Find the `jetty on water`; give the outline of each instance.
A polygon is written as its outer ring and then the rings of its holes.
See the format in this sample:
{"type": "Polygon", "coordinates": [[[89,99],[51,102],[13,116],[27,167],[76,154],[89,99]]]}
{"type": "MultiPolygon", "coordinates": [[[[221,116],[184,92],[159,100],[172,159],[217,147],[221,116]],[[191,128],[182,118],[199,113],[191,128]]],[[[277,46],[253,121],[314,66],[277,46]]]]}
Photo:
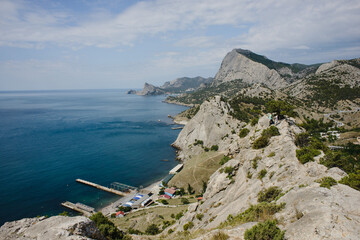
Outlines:
{"type": "Polygon", "coordinates": [[[101,190],[105,191],[122,196],[125,196],[131,193],[131,191],[136,191],[137,189],[136,187],[128,186],[130,185],[122,184],[117,182],[111,183],[111,188],[110,188],[94,183],[84,180],[80,179],[76,179],[77,182],[90,186],[94,187],[101,190]]]}
{"type": "Polygon", "coordinates": [[[81,203],[77,203],[75,204],[71,202],[67,201],[63,203],[60,204],[63,206],[73,210],[81,213],[88,217],[95,213],[95,209],[91,207],[81,203]]]}

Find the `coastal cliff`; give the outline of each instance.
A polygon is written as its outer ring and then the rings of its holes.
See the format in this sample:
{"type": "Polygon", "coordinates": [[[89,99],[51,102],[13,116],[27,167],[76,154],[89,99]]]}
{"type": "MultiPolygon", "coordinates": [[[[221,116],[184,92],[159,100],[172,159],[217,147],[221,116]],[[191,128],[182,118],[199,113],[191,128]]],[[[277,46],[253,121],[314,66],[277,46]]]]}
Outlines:
{"type": "Polygon", "coordinates": [[[330,177],[338,181],[348,174],[336,167],[328,168],[319,163],[320,155],[315,161],[304,164],[300,163],[296,155],[295,135],[305,131],[297,126],[293,119],[283,119],[277,126],[280,134],[271,138],[269,145],[262,149],[256,149],[252,147],[254,141],[260,137],[262,132],[270,126],[267,116],[262,117],[254,127],[249,124],[245,126],[229,119],[228,112],[228,106],[218,98],[204,103],[197,114],[188,123],[173,145],[186,149],[180,152],[180,156],[186,159],[188,155],[197,153],[192,147],[185,148],[196,139],[202,139],[205,145],[219,144],[220,150],[231,153],[232,159],[226,163],[210,177],[206,191],[203,196],[203,201],[192,205],[186,214],[174,228],[181,232],[185,225],[192,221],[194,231],[198,229],[216,229],[204,234],[196,239],[209,239],[220,232],[228,235],[230,239],[243,239],[244,231],[255,225],[261,219],[255,219],[247,223],[235,222],[236,216],[255,205],[259,204],[259,193],[267,189],[276,187],[281,193],[275,204],[284,206],[278,211],[268,218],[279,220],[281,229],[285,231],[285,239],[357,239],[360,235],[360,192],[345,185],[338,184],[329,188],[320,187],[318,180],[326,177],[330,177]],[[245,128],[250,131],[245,138],[236,137],[230,133],[245,128]],[[219,122],[222,134],[228,133],[231,141],[227,138],[222,139],[217,131],[219,122]],[[232,169],[230,178],[230,173],[224,172],[225,168],[232,169]],[[234,151],[233,146],[237,146],[237,151],[234,151]],[[200,221],[197,216],[202,216],[200,221]],[[224,122],[228,121],[229,125],[224,122]]]}

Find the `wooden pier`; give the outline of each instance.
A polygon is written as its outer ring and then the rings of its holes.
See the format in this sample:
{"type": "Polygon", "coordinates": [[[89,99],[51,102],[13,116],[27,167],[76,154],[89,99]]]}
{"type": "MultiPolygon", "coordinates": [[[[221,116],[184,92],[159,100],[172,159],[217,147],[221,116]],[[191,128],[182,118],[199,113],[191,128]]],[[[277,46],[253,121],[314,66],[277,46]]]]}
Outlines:
{"type": "Polygon", "coordinates": [[[80,179],[76,179],[77,182],[94,187],[101,190],[105,191],[122,196],[125,196],[129,193],[124,192],[114,189],[102,186],[98,184],[94,183],[84,180],[80,179]]]}
{"type": "Polygon", "coordinates": [[[88,217],[95,213],[95,209],[84,204],[78,203],[75,204],[68,201],[65,202],[60,204],[63,206],[73,210],[79,212],[88,217]]]}

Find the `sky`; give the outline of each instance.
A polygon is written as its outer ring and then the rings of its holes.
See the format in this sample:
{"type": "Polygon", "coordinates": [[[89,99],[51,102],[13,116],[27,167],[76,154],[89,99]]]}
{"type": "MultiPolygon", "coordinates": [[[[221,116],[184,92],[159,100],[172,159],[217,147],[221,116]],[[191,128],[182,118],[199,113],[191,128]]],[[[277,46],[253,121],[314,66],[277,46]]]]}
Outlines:
{"type": "Polygon", "coordinates": [[[88,89],[97,89],[142,88],[144,81],[159,86],[165,82],[181,77],[214,77],[219,68],[222,60],[228,52],[235,48],[247,49],[276,61],[311,64],[331,61],[335,59],[348,59],[360,57],[360,0],[354,0],[213,0],[154,0],[148,1],[112,0],[0,0],[0,91],[15,90],[88,89]]]}

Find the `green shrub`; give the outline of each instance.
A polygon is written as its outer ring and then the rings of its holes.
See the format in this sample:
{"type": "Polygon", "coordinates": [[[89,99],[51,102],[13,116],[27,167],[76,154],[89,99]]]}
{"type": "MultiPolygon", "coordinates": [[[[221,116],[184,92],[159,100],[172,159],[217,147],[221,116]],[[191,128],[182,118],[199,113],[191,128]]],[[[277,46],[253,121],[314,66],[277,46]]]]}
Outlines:
{"type": "Polygon", "coordinates": [[[260,160],[262,159],[259,157],[255,157],[252,161],[252,167],[253,169],[257,169],[257,165],[258,167],[257,163],[259,159],[260,160]]]}
{"type": "Polygon", "coordinates": [[[262,169],[259,173],[258,175],[258,179],[262,180],[263,176],[264,178],[267,173],[267,170],[266,169],[262,169]]]}
{"type": "Polygon", "coordinates": [[[275,186],[271,187],[269,187],[269,188],[259,192],[258,195],[258,202],[269,202],[269,203],[276,199],[282,192],[282,191],[279,187],[275,186]]]}
{"type": "Polygon", "coordinates": [[[188,194],[190,194],[190,195],[194,193],[194,191],[191,185],[188,183],[188,187],[187,188],[188,194]]]}
{"type": "Polygon", "coordinates": [[[264,221],[273,218],[273,215],[281,210],[285,207],[285,203],[278,205],[275,203],[262,202],[256,205],[251,205],[248,209],[241,213],[235,216],[229,215],[226,221],[220,224],[218,228],[223,228],[227,226],[234,226],[248,222],[264,221]]]}
{"type": "Polygon", "coordinates": [[[202,182],[202,193],[205,193],[207,188],[207,182],[203,181],[202,182]]]}
{"type": "Polygon", "coordinates": [[[95,223],[102,234],[103,235],[108,239],[122,239],[124,236],[123,232],[121,231],[115,226],[113,222],[112,222],[108,219],[100,212],[98,212],[91,216],[90,219],[95,223]]]}
{"type": "Polygon", "coordinates": [[[265,147],[269,144],[269,140],[268,138],[264,136],[260,136],[259,138],[254,141],[253,146],[254,149],[260,149],[265,147]]]}
{"type": "Polygon", "coordinates": [[[320,183],[320,187],[322,187],[330,189],[331,186],[336,185],[337,185],[337,181],[331,177],[325,177],[317,181],[318,182],[320,183]]]}
{"type": "Polygon", "coordinates": [[[239,134],[239,137],[242,138],[246,137],[250,131],[248,128],[245,128],[241,129],[241,130],[239,134]]]}
{"type": "Polygon", "coordinates": [[[173,229],[169,229],[168,232],[168,234],[170,234],[174,232],[174,230],[173,229]]]}
{"type": "Polygon", "coordinates": [[[141,235],[144,233],[140,231],[141,230],[135,229],[134,229],[130,227],[128,230],[129,235],[130,234],[141,235]]]}
{"type": "Polygon", "coordinates": [[[348,176],[343,177],[339,182],[339,183],[347,185],[359,191],[360,191],[360,170],[358,170],[357,173],[349,173],[348,176]]]}
{"type": "Polygon", "coordinates": [[[162,230],[163,230],[172,225],[173,224],[169,221],[163,221],[163,223],[162,230]]]}
{"type": "Polygon", "coordinates": [[[309,147],[304,147],[304,148],[296,150],[296,156],[301,163],[304,164],[310,161],[314,161],[314,157],[320,155],[321,152],[319,150],[309,147]]]}
{"type": "Polygon", "coordinates": [[[152,224],[150,225],[149,225],[145,231],[146,234],[151,235],[155,235],[160,233],[160,230],[156,224],[152,224]]]}
{"type": "Polygon", "coordinates": [[[189,200],[186,198],[182,198],[181,200],[182,204],[189,204],[189,200]]]}
{"type": "Polygon", "coordinates": [[[231,158],[227,156],[226,156],[222,157],[222,158],[219,163],[221,165],[222,165],[229,161],[231,158]]]}
{"type": "Polygon", "coordinates": [[[62,216],[69,216],[69,215],[67,211],[64,211],[58,215],[62,216]]]}
{"type": "Polygon", "coordinates": [[[168,205],[169,204],[167,200],[163,199],[161,199],[160,202],[165,205],[168,205]]]}
{"type": "Polygon", "coordinates": [[[199,140],[195,139],[195,141],[193,145],[195,146],[198,145],[203,145],[204,144],[202,140],[199,140]]]}
{"type": "Polygon", "coordinates": [[[259,119],[260,118],[254,118],[252,119],[250,124],[252,125],[250,126],[254,126],[258,123],[259,119]]]}
{"type": "Polygon", "coordinates": [[[178,212],[180,213],[176,214],[175,219],[178,220],[183,216],[183,212],[178,212]]]}
{"type": "Polygon", "coordinates": [[[280,133],[277,127],[275,126],[270,126],[270,127],[264,130],[263,129],[262,135],[267,137],[270,138],[274,136],[276,136],[280,135],[280,133]]]}
{"type": "Polygon", "coordinates": [[[332,122],[326,123],[323,122],[323,119],[318,120],[312,119],[305,119],[306,122],[302,123],[304,124],[299,125],[307,130],[306,131],[313,135],[314,134],[319,134],[319,132],[325,132],[330,128],[334,125],[333,124],[332,122]]]}
{"type": "Polygon", "coordinates": [[[310,142],[309,135],[309,134],[305,132],[306,133],[301,133],[296,135],[295,138],[295,142],[296,146],[300,147],[301,148],[308,146],[310,142]]]}
{"type": "Polygon", "coordinates": [[[130,207],[120,206],[119,208],[118,206],[118,211],[129,212],[133,209],[130,207]]]}
{"type": "Polygon", "coordinates": [[[231,174],[233,172],[234,168],[231,166],[227,166],[229,167],[225,167],[224,172],[228,174],[231,174]]]}
{"type": "Polygon", "coordinates": [[[275,156],[275,152],[271,152],[268,156],[269,157],[274,157],[275,156]]]}
{"type": "Polygon", "coordinates": [[[285,231],[281,231],[277,226],[277,222],[274,220],[268,220],[263,223],[259,223],[251,228],[246,230],[244,235],[244,239],[247,240],[282,240],[284,239],[285,231]]]}
{"type": "Polygon", "coordinates": [[[212,236],[211,240],[225,240],[229,239],[229,235],[228,235],[223,232],[217,232],[212,236]]]}
{"type": "Polygon", "coordinates": [[[324,157],[320,159],[320,163],[324,165],[329,168],[336,167],[337,167],[343,170],[348,173],[350,173],[360,169],[360,157],[359,155],[357,160],[356,157],[346,153],[346,152],[342,151],[338,151],[332,152],[334,151],[329,151],[324,157]]]}
{"type": "Polygon", "coordinates": [[[201,221],[204,216],[204,215],[200,213],[196,215],[196,218],[201,221]]]}
{"type": "Polygon", "coordinates": [[[272,126],[264,130],[263,131],[260,137],[254,141],[253,146],[254,149],[258,149],[266,147],[269,143],[270,138],[274,136],[280,135],[278,128],[274,126],[272,126]]]}
{"type": "Polygon", "coordinates": [[[295,111],[294,113],[294,106],[291,105],[284,101],[280,101],[272,100],[265,104],[266,110],[266,112],[271,113],[276,113],[279,117],[281,119],[283,115],[286,115],[290,117],[296,117],[297,115],[295,111]]]}
{"type": "Polygon", "coordinates": [[[212,145],[211,147],[211,151],[218,151],[219,148],[218,145],[212,145]]]}
{"type": "Polygon", "coordinates": [[[186,231],[192,228],[193,228],[194,225],[193,222],[190,222],[186,223],[183,227],[184,231],[186,231]]]}

